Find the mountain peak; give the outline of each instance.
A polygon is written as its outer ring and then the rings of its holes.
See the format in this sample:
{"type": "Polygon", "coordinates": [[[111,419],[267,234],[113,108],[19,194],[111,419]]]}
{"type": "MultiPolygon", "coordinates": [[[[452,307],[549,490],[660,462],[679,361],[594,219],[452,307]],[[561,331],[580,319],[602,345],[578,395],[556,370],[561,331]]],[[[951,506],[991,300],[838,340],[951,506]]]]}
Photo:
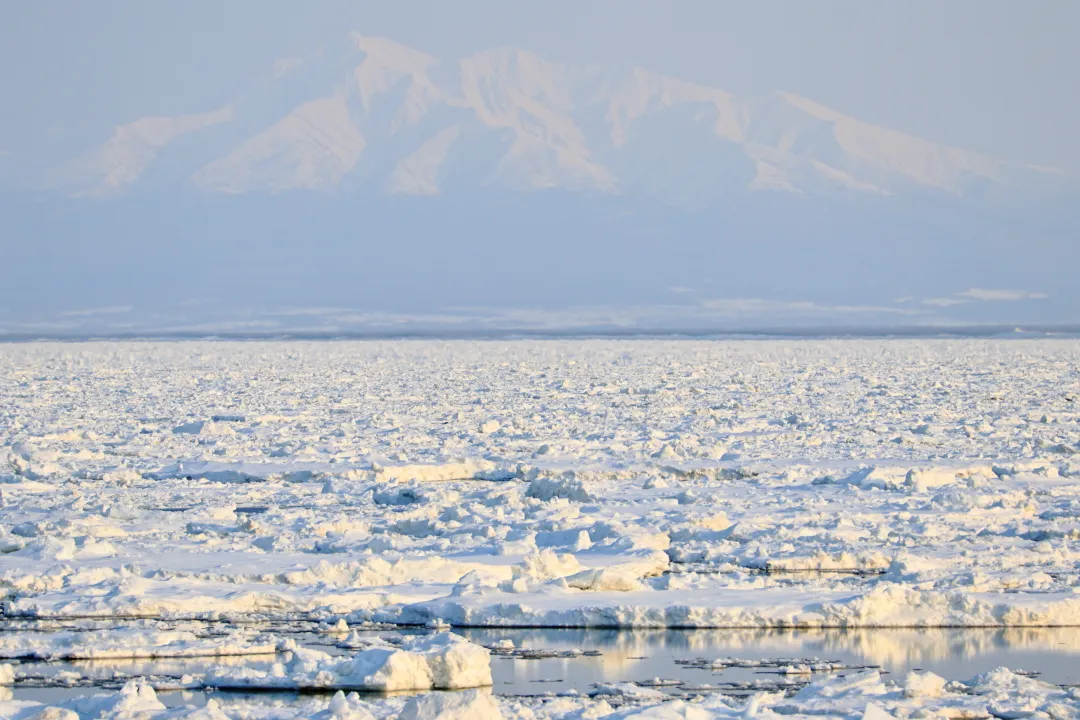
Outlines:
{"type": "Polygon", "coordinates": [[[440,61],[435,58],[421,51],[382,37],[366,36],[354,30],[349,36],[350,42],[355,49],[365,54],[365,62],[410,73],[421,73],[440,61]]]}
{"type": "Polygon", "coordinates": [[[435,94],[433,86],[426,73],[439,62],[436,58],[414,49],[384,38],[368,37],[353,32],[351,39],[355,47],[366,55],[353,72],[353,82],[363,108],[369,110],[375,97],[388,91],[404,78],[409,78],[412,85],[419,86],[412,91],[409,103],[412,107],[402,109],[402,122],[409,123],[415,121],[418,111],[417,105],[423,105],[425,94],[435,94]]]}

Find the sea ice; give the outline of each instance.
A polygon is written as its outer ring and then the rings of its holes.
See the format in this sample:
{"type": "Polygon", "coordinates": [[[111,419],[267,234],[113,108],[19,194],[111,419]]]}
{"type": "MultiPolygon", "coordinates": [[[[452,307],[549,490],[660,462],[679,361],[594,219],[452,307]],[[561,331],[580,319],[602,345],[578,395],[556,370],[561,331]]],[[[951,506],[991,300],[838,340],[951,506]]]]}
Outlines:
{"type": "Polygon", "coordinates": [[[1061,688],[999,668],[964,682],[944,683],[932,676],[896,681],[886,679],[876,670],[823,677],[788,697],[784,692],[758,692],[745,699],[713,694],[687,699],[675,699],[656,689],[627,684],[598,687],[595,697],[577,696],[524,698],[494,696],[478,690],[383,699],[341,693],[292,703],[262,704],[252,698],[220,696],[210,700],[203,709],[191,706],[166,709],[150,686],[133,681],[119,691],[48,704],[22,700],[0,700],[0,717],[22,720],[53,718],[141,718],[151,720],[258,718],[265,720],[292,720],[296,718],[379,720],[583,720],[587,718],[626,719],[736,720],[742,718],[805,718],[847,720],[854,718],[1073,718],[1080,712],[1080,695],[1075,688],[1061,688]]]}
{"type": "Polygon", "coordinates": [[[234,632],[221,636],[201,637],[189,631],[167,631],[138,627],[79,632],[25,633],[0,632],[0,659],[47,660],[177,658],[266,655],[291,649],[295,642],[241,632],[234,632]]]}
{"type": "Polygon", "coordinates": [[[319,621],[630,627],[1006,626],[1080,624],[1080,375],[1080,342],[1073,340],[659,341],[555,340],[508,342],[214,343],[33,343],[0,345],[0,402],[12,409],[0,426],[0,597],[6,616],[32,618],[309,619],[319,621]]]}
{"type": "Polygon", "coordinates": [[[277,663],[267,671],[246,667],[216,669],[207,674],[206,686],[219,688],[282,689],[335,689],[377,691],[391,691],[472,688],[490,686],[492,682],[489,651],[452,633],[441,633],[433,636],[406,638],[399,647],[375,640],[350,658],[341,659],[316,650],[297,648],[292,650],[287,660],[277,663]]]}

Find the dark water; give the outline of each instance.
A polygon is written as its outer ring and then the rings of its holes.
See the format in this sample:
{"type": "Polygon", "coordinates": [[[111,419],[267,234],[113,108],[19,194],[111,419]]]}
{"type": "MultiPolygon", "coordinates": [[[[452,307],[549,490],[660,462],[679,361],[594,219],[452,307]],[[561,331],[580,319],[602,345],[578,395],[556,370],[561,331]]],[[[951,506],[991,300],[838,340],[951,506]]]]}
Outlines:
{"type": "MultiPolygon", "coordinates": [[[[512,630],[455,630],[476,643],[492,646],[510,639],[517,649],[560,652],[593,651],[600,654],[534,659],[494,655],[492,665],[496,693],[526,695],[588,690],[596,683],[629,682],[647,683],[657,678],[682,682],[683,688],[664,688],[672,692],[697,692],[705,685],[717,691],[743,693],[772,684],[785,685],[810,679],[785,677],[774,667],[713,669],[685,661],[731,658],[761,662],[780,658],[835,661],[847,666],[875,666],[899,678],[912,669],[930,670],[951,680],[963,680],[1000,666],[1035,674],[1054,684],[1080,684],[1080,628],[1043,629],[987,629],[766,631],[734,630],[685,631],[567,630],[524,629],[512,630]]],[[[115,687],[130,678],[149,677],[158,685],[175,685],[183,675],[197,676],[214,665],[269,665],[273,657],[256,657],[180,660],[25,663],[21,668],[39,677],[34,688],[21,683],[12,690],[16,698],[51,702],[98,691],[94,687],[115,687]],[[40,687],[59,683],[61,673],[74,671],[82,676],[81,687],[40,687]]],[[[335,636],[300,631],[293,635],[301,644],[337,654],[350,652],[334,647],[335,636]]],[[[203,704],[208,694],[201,691],[162,691],[158,696],[168,705],[203,704]]],[[[254,696],[275,701],[290,700],[290,693],[254,696]]],[[[384,638],[402,634],[400,630],[371,632],[384,638]]]]}

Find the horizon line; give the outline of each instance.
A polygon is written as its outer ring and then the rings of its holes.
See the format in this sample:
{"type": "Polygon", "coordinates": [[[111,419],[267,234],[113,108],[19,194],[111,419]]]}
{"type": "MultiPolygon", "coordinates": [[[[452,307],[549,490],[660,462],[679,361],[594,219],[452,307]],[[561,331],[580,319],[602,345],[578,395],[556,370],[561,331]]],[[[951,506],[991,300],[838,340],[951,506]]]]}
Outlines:
{"type": "Polygon", "coordinates": [[[352,330],[348,331],[298,330],[228,332],[165,330],[161,331],[40,333],[0,333],[0,344],[49,342],[242,341],[377,341],[400,340],[515,340],[664,339],[715,340],[790,339],[794,340],[859,339],[1057,339],[1080,338],[1080,324],[904,326],[889,327],[861,326],[835,326],[728,328],[614,328],[595,327],[556,329],[515,328],[462,330],[419,329],[415,330],[352,330]]]}

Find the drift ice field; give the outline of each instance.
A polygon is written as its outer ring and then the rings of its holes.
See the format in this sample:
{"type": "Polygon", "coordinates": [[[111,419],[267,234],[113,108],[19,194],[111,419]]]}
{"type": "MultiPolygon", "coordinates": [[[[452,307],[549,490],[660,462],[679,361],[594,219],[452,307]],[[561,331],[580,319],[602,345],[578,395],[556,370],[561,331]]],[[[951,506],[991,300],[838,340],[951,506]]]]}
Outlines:
{"type": "Polygon", "coordinates": [[[804,654],[763,656],[737,658],[739,637],[848,637],[867,645],[917,630],[973,637],[1044,638],[1067,654],[1080,649],[1080,522],[1080,340],[573,340],[511,341],[30,343],[0,345],[0,686],[0,717],[681,718],[806,716],[865,717],[1077,717],[1080,691],[1015,665],[965,676],[804,654]],[[686,632],[694,628],[736,648],[725,657],[690,642],[681,658],[646,649],[657,677],[522,694],[500,693],[498,668],[558,655],[567,675],[611,650],[587,638],[686,632]],[[528,641],[548,631],[575,632],[582,646],[546,650],[528,641]],[[667,680],[689,667],[716,677],[716,682],[667,680]],[[198,707],[163,697],[182,690],[204,693],[198,707]],[[285,703],[237,691],[304,692],[285,703]],[[34,688],[79,688],[61,697],[27,694],[34,688]],[[736,683],[723,680],[732,667],[748,674],[736,683]]]}

